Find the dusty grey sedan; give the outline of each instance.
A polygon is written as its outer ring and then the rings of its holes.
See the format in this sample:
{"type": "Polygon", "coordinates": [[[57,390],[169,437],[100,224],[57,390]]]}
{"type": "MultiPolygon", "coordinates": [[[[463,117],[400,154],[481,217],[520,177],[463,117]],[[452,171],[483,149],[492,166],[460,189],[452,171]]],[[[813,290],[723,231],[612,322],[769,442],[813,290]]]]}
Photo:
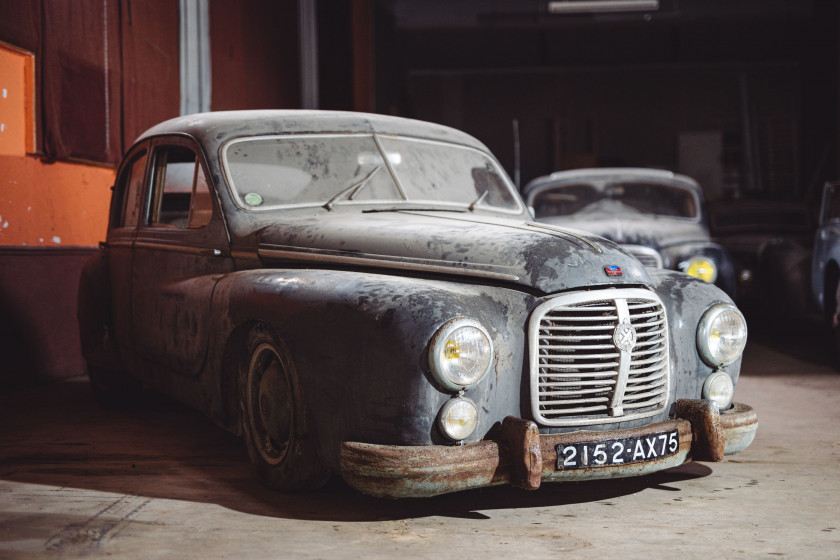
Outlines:
{"type": "Polygon", "coordinates": [[[717,285],[734,298],[737,290],[735,270],[732,260],[725,248],[711,240],[702,191],[698,183],[689,177],[663,170],[642,168],[592,168],[556,172],[529,182],[524,189],[525,198],[539,221],[558,226],[579,229],[600,235],[620,244],[649,267],[678,270],[717,285]]]}
{"type": "Polygon", "coordinates": [[[752,407],[732,402],[747,332],[742,315],[723,291],[703,281],[665,270],[649,270],[611,241],[535,222],[504,171],[484,145],[462,132],[433,124],[386,116],[328,112],[262,111],[190,115],[162,123],[143,134],[125,155],[114,189],[107,240],[84,270],[80,292],[80,328],[94,394],[105,407],[130,405],[140,383],[181,400],[243,438],[251,460],[265,484],[283,490],[315,488],[336,474],[364,493],[390,497],[427,496],[503,483],[534,490],[543,482],[642,475],[694,460],[717,460],[748,447],[758,424],[752,407]]]}

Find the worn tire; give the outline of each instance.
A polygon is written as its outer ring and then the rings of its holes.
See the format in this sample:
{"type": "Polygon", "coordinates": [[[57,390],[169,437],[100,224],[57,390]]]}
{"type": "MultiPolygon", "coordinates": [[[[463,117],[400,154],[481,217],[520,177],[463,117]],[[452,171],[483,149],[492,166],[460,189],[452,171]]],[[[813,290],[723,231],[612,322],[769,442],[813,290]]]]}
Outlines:
{"type": "Polygon", "coordinates": [[[305,402],[296,369],[286,346],[266,326],[257,326],[249,334],[240,368],[239,395],[243,436],[250,459],[262,481],[269,487],[284,491],[300,491],[311,490],[324,485],[329,474],[319,457],[315,439],[308,426],[305,402]]]}

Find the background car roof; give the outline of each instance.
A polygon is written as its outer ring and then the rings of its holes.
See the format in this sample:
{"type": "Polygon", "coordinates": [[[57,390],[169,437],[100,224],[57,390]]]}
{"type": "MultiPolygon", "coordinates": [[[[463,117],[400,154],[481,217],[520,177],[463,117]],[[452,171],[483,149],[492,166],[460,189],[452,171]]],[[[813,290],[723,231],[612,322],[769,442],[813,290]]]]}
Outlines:
{"type": "Polygon", "coordinates": [[[700,191],[700,185],[690,177],[665,170],[648,168],[584,168],[579,169],[555,172],[549,175],[539,177],[532,180],[524,187],[523,192],[526,194],[539,187],[570,182],[584,181],[603,182],[608,179],[615,178],[640,179],[653,180],[675,184],[700,191]]]}
{"type": "Polygon", "coordinates": [[[489,152],[485,145],[466,133],[442,125],[405,118],[366,113],[310,110],[250,110],[246,111],[226,111],[191,114],[168,120],[154,126],[139,136],[137,142],[155,136],[167,134],[188,134],[206,145],[218,145],[232,138],[248,136],[311,133],[372,133],[393,134],[461,144],[489,152]]]}

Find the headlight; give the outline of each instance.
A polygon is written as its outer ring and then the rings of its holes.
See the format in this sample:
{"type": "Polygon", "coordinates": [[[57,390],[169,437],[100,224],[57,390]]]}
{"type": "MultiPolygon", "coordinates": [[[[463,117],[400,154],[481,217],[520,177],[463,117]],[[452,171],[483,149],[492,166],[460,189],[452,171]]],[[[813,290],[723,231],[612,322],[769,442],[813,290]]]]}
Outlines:
{"type": "Polygon", "coordinates": [[[734,385],[730,376],[724,371],[718,370],[709,375],[705,381],[702,390],[702,394],[703,398],[714,402],[720,410],[726,409],[732,401],[734,394],[734,385]]]}
{"type": "Polygon", "coordinates": [[[692,257],[680,264],[680,269],[689,275],[700,279],[711,284],[716,280],[717,274],[717,268],[713,260],[707,256],[697,255],[692,257]]]}
{"type": "Polygon", "coordinates": [[[747,327],[744,317],[734,305],[727,303],[717,303],[709,308],[704,314],[700,321],[697,332],[697,345],[700,356],[706,364],[715,367],[728,364],[736,360],[741,354],[745,346],[747,338],[747,327]]]}
{"type": "Polygon", "coordinates": [[[433,376],[443,387],[454,391],[458,391],[474,386],[484,377],[491,367],[493,352],[492,342],[488,332],[478,322],[466,319],[455,319],[448,322],[435,333],[430,344],[430,365],[433,376]]]}
{"type": "Polygon", "coordinates": [[[458,397],[450,400],[442,407],[440,418],[440,425],[443,432],[447,437],[455,441],[459,441],[465,439],[475,430],[477,423],[477,407],[470,399],[458,397]]]}

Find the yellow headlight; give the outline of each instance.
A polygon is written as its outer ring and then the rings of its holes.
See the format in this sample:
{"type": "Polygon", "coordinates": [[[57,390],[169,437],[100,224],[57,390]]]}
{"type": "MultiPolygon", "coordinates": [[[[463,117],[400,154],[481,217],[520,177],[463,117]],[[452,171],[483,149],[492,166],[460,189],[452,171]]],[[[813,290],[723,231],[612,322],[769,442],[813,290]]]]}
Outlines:
{"type": "Polygon", "coordinates": [[[700,279],[706,282],[712,283],[716,280],[717,274],[717,270],[713,261],[708,258],[700,256],[694,256],[686,262],[685,273],[689,275],[700,279]]]}

